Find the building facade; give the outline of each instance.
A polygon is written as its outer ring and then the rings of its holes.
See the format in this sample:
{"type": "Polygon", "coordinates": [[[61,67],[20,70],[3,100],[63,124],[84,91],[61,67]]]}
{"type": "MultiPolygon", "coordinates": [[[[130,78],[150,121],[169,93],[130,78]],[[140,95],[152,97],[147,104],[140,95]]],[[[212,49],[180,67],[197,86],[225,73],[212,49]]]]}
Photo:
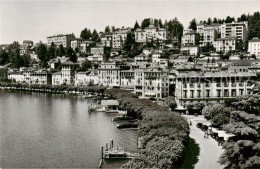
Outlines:
{"type": "Polygon", "coordinates": [[[221,52],[226,53],[230,51],[234,51],[236,48],[236,38],[220,38],[216,40],[213,44],[214,48],[215,46],[216,52],[221,52]]]}
{"type": "Polygon", "coordinates": [[[61,35],[56,35],[47,37],[47,46],[50,46],[52,42],[57,46],[58,46],[62,44],[64,48],[72,47],[71,46],[71,41],[75,38],[74,34],[65,34],[67,35],[59,34],[61,35]]]}
{"type": "Polygon", "coordinates": [[[116,31],[112,33],[112,48],[114,48],[121,49],[123,46],[127,36],[127,34],[131,32],[131,29],[129,28],[122,28],[118,30],[116,30],[116,31]]]}
{"type": "Polygon", "coordinates": [[[248,52],[251,54],[256,54],[254,55],[259,56],[260,54],[260,39],[256,38],[255,38],[251,40],[249,40],[248,47],[248,52]]]}
{"type": "Polygon", "coordinates": [[[242,40],[245,41],[247,37],[247,28],[248,23],[246,22],[234,22],[230,23],[225,23],[221,25],[221,38],[229,38],[234,37],[242,40]]]}

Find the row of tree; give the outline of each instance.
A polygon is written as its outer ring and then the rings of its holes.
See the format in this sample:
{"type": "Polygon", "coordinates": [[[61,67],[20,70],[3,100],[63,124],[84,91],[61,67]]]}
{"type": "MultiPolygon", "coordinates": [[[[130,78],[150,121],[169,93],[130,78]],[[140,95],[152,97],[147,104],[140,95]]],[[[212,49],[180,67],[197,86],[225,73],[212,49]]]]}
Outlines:
{"type": "Polygon", "coordinates": [[[259,142],[260,136],[260,95],[253,95],[249,96],[241,96],[237,98],[231,102],[226,102],[226,104],[211,104],[207,105],[203,108],[202,112],[205,118],[212,121],[212,126],[219,128],[223,128],[226,132],[231,133],[235,135],[234,137],[230,137],[223,145],[224,152],[221,156],[219,162],[227,168],[260,168],[260,146],[259,142]]]}
{"type": "MultiPolygon", "coordinates": [[[[182,117],[169,110],[165,106],[160,106],[147,99],[140,99],[135,95],[129,91],[125,91],[118,89],[111,89],[104,92],[108,94],[119,100],[121,108],[126,109],[128,113],[128,115],[132,116],[137,117],[141,120],[139,124],[138,136],[141,141],[143,147],[140,152],[138,156],[127,164],[123,165],[123,168],[176,168],[181,162],[183,157],[183,153],[188,136],[189,130],[189,126],[186,120],[182,117]]],[[[174,103],[169,103],[169,106],[172,107],[174,103]]]]}

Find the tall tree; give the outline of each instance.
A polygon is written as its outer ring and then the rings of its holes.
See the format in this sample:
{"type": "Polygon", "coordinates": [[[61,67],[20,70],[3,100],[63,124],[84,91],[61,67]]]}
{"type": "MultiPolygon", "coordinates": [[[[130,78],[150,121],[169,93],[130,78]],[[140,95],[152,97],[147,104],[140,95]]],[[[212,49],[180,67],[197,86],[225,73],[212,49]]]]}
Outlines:
{"type": "Polygon", "coordinates": [[[62,44],[59,45],[58,56],[64,56],[65,54],[65,50],[62,44]]]}
{"type": "Polygon", "coordinates": [[[218,23],[218,21],[216,17],[213,19],[213,23],[218,23]]]}
{"type": "Polygon", "coordinates": [[[55,57],[56,45],[52,42],[50,47],[48,49],[48,55],[50,58],[51,59],[55,57]]]}
{"type": "Polygon", "coordinates": [[[136,22],[134,26],[134,30],[138,29],[136,28],[140,28],[140,27],[137,21],[136,22]]]}
{"type": "Polygon", "coordinates": [[[99,37],[98,33],[97,33],[96,29],[94,29],[92,34],[91,37],[93,41],[98,41],[99,37]]]}
{"type": "Polygon", "coordinates": [[[196,30],[197,30],[197,23],[195,18],[193,19],[192,19],[191,23],[190,21],[189,29],[196,30]]]}
{"type": "Polygon", "coordinates": [[[212,20],[209,16],[207,23],[207,25],[211,25],[212,24],[212,20]]]}
{"type": "Polygon", "coordinates": [[[9,59],[8,57],[9,57],[7,52],[4,50],[3,49],[0,53],[0,65],[3,65],[8,63],[9,59]]]}
{"type": "Polygon", "coordinates": [[[47,51],[48,53],[46,45],[42,44],[41,44],[37,47],[36,52],[37,54],[39,59],[43,62],[44,61],[48,60],[48,58],[47,51]]]}
{"type": "Polygon", "coordinates": [[[142,21],[141,26],[142,30],[143,29],[149,26],[150,24],[150,18],[146,18],[142,21]]]}
{"type": "Polygon", "coordinates": [[[111,32],[110,28],[111,27],[107,26],[106,25],[104,33],[105,32],[106,33],[111,32]]]}
{"type": "Polygon", "coordinates": [[[91,31],[88,29],[86,28],[82,30],[80,34],[80,36],[82,39],[89,40],[91,36],[91,31]]]}

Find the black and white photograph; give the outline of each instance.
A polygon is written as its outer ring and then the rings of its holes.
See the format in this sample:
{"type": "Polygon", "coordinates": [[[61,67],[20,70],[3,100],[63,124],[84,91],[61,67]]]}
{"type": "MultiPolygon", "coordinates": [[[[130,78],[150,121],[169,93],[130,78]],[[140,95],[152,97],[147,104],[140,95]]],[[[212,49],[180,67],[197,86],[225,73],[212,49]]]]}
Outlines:
{"type": "Polygon", "coordinates": [[[260,163],[260,0],[0,0],[0,168],[81,168],[92,169],[96,168],[123,169],[260,169],[260,163]]]}

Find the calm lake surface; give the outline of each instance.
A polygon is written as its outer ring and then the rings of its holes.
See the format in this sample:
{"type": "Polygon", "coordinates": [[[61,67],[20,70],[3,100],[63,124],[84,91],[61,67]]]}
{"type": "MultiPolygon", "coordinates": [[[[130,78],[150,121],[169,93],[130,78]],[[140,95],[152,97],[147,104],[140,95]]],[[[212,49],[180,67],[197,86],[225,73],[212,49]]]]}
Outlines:
{"type": "Polygon", "coordinates": [[[119,130],[115,127],[117,123],[111,121],[112,116],[113,118],[117,114],[95,113],[88,113],[87,106],[91,101],[73,96],[56,95],[37,93],[11,92],[0,90],[0,168],[5,167],[21,167],[25,168],[42,167],[64,168],[69,167],[97,168],[100,160],[100,147],[113,138],[114,144],[123,147],[128,151],[137,151],[137,130],[119,130]]]}

